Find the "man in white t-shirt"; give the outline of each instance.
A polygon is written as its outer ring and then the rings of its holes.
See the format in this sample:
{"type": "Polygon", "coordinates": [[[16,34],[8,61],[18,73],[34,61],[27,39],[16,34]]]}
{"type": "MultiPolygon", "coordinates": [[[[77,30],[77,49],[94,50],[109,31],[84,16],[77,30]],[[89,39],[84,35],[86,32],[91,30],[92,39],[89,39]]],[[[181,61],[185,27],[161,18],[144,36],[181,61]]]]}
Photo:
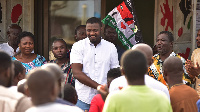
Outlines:
{"type": "Polygon", "coordinates": [[[114,44],[111,43],[103,39],[102,40],[101,33],[102,30],[101,25],[102,27],[101,22],[98,18],[92,17],[87,20],[86,25],[86,30],[87,38],[86,38],[75,43],[73,44],[70,56],[70,61],[72,69],[73,74],[76,79],[75,84],[75,88],[77,92],[78,96],[78,101],[76,105],[82,109],[83,110],[89,110],[91,101],[93,97],[97,94],[97,86],[101,84],[106,84],[107,82],[107,73],[110,69],[119,67],[119,64],[117,50],[114,44]]]}
{"type": "Polygon", "coordinates": [[[54,74],[46,69],[39,68],[31,71],[30,72],[28,75],[27,84],[28,89],[30,93],[31,99],[34,106],[25,111],[28,112],[83,112],[82,110],[77,107],[73,106],[70,106],[62,104],[56,103],[55,101],[58,95],[58,83],[54,74]]]}
{"type": "MultiPolygon", "coordinates": [[[[152,88],[163,91],[167,96],[170,101],[170,99],[169,92],[167,87],[165,85],[158,81],[147,75],[145,75],[145,85],[151,88],[152,88]]],[[[138,50],[142,52],[146,55],[148,64],[149,67],[152,64],[153,60],[152,61],[153,52],[150,46],[146,44],[144,44],[140,43],[142,44],[137,44],[131,49],[135,50],[134,49],[138,50]]],[[[119,77],[113,80],[110,85],[109,91],[110,93],[114,91],[121,90],[119,89],[125,87],[129,84],[127,84],[127,79],[126,81],[125,76],[120,76],[122,77],[119,77]]]]}

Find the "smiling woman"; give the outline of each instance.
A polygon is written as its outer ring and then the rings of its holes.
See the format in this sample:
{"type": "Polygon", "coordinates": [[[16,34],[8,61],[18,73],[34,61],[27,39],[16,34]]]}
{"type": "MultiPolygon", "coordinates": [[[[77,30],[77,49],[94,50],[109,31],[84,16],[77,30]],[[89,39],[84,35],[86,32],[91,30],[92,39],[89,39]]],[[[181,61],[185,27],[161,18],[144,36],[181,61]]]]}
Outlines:
{"type": "Polygon", "coordinates": [[[17,60],[21,62],[22,64],[26,69],[26,74],[32,69],[37,68],[35,67],[39,67],[46,63],[46,59],[44,57],[37,54],[31,52],[34,50],[34,35],[32,33],[24,31],[25,32],[22,32],[19,36],[18,44],[20,52],[12,57],[12,60],[17,60]]]}

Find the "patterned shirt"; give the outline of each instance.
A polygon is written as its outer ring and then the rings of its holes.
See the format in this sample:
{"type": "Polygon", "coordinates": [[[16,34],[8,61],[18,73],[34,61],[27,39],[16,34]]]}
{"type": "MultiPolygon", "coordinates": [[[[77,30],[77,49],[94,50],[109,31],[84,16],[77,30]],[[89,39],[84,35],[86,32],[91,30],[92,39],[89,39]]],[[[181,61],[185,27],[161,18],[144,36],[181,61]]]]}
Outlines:
{"type": "MultiPolygon", "coordinates": [[[[44,57],[37,54],[37,57],[31,62],[25,63],[21,62],[23,66],[24,66],[26,70],[26,74],[32,69],[39,67],[47,63],[46,59],[44,57]]],[[[12,57],[12,60],[18,60],[14,57],[12,57]]]]}
{"type": "MultiPolygon", "coordinates": [[[[73,76],[71,67],[70,62],[70,61],[67,62],[62,64],[61,67],[62,71],[66,74],[64,74],[65,80],[65,85],[66,83],[66,82],[70,84],[75,87],[75,78],[73,76]]],[[[57,63],[57,59],[53,60],[51,60],[50,63],[57,63]]]]}
{"type": "MultiPolygon", "coordinates": [[[[153,63],[148,69],[148,75],[161,82],[167,86],[168,86],[168,85],[164,79],[163,74],[162,68],[163,64],[164,60],[163,62],[160,58],[160,55],[159,54],[155,54],[153,57],[154,62],[153,63]]],[[[184,72],[183,77],[183,82],[184,84],[189,83],[189,84],[191,83],[190,78],[187,72],[186,73],[185,64],[185,59],[179,55],[174,53],[173,51],[170,55],[171,56],[175,56],[181,59],[181,60],[183,64],[183,68],[184,72]]]]}

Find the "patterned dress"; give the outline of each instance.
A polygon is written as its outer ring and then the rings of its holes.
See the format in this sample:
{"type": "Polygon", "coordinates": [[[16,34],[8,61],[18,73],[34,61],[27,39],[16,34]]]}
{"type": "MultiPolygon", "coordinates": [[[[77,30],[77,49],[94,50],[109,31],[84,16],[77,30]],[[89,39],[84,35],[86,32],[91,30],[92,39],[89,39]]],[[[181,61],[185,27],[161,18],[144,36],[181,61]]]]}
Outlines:
{"type": "MultiPolygon", "coordinates": [[[[73,76],[71,67],[70,62],[70,61],[67,62],[62,64],[61,68],[62,70],[65,74],[64,73],[65,80],[65,84],[68,83],[75,87],[75,78],[73,76]]],[[[56,63],[57,61],[57,59],[53,60],[51,60],[50,63],[56,63]]]]}
{"type": "MultiPolygon", "coordinates": [[[[168,85],[164,79],[163,74],[162,68],[163,64],[163,62],[160,58],[160,55],[159,54],[155,54],[153,57],[154,62],[153,63],[148,69],[148,75],[161,82],[165,85],[168,86],[168,85]]],[[[191,84],[191,80],[187,72],[186,73],[185,64],[185,59],[179,55],[174,53],[173,51],[170,55],[171,56],[175,56],[181,59],[181,60],[183,64],[183,68],[184,72],[183,77],[183,83],[186,84],[191,84]]]]}
{"type": "MultiPolygon", "coordinates": [[[[37,56],[32,62],[26,63],[21,62],[23,66],[24,66],[26,70],[26,74],[32,69],[39,67],[45,64],[46,63],[47,63],[46,59],[44,57],[37,54],[37,56]]],[[[14,57],[12,57],[12,60],[18,60],[14,57]]]]}

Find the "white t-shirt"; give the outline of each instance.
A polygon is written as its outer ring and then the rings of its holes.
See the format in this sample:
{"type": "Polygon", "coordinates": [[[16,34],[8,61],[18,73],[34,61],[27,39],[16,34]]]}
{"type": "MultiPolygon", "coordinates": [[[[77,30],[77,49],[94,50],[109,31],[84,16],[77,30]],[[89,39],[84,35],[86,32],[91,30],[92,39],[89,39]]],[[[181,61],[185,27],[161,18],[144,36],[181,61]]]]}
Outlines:
{"type": "MultiPolygon", "coordinates": [[[[169,92],[167,86],[166,86],[160,82],[147,75],[145,75],[145,85],[151,88],[159,90],[164,92],[167,96],[170,102],[170,97],[169,92]]],[[[127,80],[126,80],[125,76],[121,76],[117,78],[112,81],[110,85],[109,90],[110,93],[116,91],[120,90],[119,87],[124,87],[128,86],[127,80]]]]}
{"type": "MultiPolygon", "coordinates": [[[[75,43],[74,44],[72,47],[70,57],[70,64],[77,63],[83,64],[83,68],[82,71],[89,77],[93,80],[100,84],[106,84],[107,82],[107,73],[110,69],[119,67],[119,64],[117,50],[114,44],[111,43],[103,39],[101,39],[101,41],[96,47],[90,42],[89,38],[85,38],[85,39],[79,41],[75,43]]],[[[78,95],[78,99],[85,103],[90,104],[93,97],[97,94],[97,90],[87,86],[81,83],[77,80],[75,82],[75,87],[78,95]]]]}
{"type": "Polygon", "coordinates": [[[14,50],[11,46],[10,47],[8,43],[3,43],[1,44],[0,45],[0,50],[2,50],[11,56],[13,56],[15,54],[14,50]]]}
{"type": "Polygon", "coordinates": [[[48,104],[39,105],[41,106],[36,106],[32,107],[25,111],[26,112],[83,112],[81,109],[75,106],[70,106],[57,103],[46,103],[48,104]]]}

